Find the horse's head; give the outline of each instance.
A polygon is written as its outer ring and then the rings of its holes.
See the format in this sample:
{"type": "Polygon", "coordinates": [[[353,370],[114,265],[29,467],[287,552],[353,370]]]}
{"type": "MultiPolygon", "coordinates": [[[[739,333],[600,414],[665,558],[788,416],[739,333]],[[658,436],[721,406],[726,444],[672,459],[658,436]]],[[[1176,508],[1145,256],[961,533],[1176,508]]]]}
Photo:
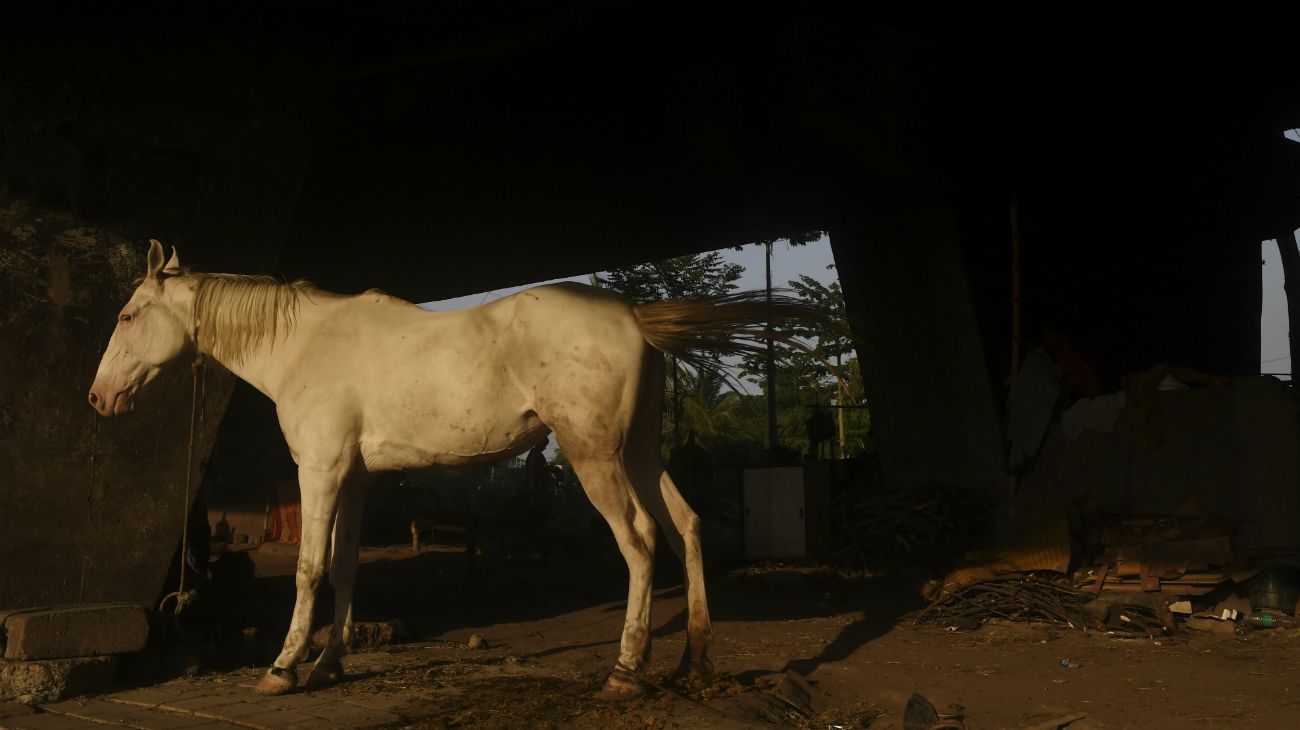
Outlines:
{"type": "Polygon", "coordinates": [[[164,265],[162,245],[157,241],[151,241],[147,259],[148,267],[143,281],[118,315],[116,327],[104,353],[88,397],[91,405],[101,416],[111,416],[132,410],[134,393],[154,378],[164,364],[193,349],[192,332],[170,299],[178,284],[168,280],[181,273],[179,259],[173,246],[171,259],[164,265]]]}

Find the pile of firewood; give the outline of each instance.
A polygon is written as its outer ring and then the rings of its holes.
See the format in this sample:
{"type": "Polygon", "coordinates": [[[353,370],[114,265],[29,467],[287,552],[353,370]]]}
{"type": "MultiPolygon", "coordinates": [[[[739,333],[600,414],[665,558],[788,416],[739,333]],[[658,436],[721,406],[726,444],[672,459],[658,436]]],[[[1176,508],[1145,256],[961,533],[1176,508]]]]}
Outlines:
{"type": "Polygon", "coordinates": [[[990,578],[954,591],[941,593],[930,605],[910,615],[913,623],[948,626],[972,630],[991,618],[1019,622],[1048,622],[1082,630],[1103,628],[1101,622],[1086,611],[1084,606],[1094,598],[1091,594],[1077,590],[1069,580],[1057,574],[1043,573],[1016,573],[990,578]]]}

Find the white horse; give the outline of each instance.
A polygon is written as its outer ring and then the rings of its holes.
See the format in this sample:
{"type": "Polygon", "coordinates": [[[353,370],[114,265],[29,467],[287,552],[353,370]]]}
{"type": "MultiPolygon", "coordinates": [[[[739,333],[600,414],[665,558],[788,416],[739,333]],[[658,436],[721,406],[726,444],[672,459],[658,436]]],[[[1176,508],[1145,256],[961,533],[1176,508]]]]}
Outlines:
{"type": "Polygon", "coordinates": [[[282,431],[299,470],[302,520],[296,603],[282,651],[256,689],[275,695],[295,688],[295,667],[306,658],[316,590],[323,573],[328,537],[333,529],[331,579],[337,596],[332,633],[308,680],[311,684],[337,682],[352,630],[352,599],[364,489],[373,473],[434,465],[466,466],[520,454],[553,430],[592,503],[610,525],[629,570],[629,590],[619,657],[599,696],[618,700],[644,691],[636,676],[648,665],[651,586],[656,522],[685,566],[688,609],[687,644],[679,672],[710,673],[711,625],[706,598],[698,517],[683,500],[661,461],[659,445],[664,374],[662,351],[685,357],[746,349],[743,338],[761,336],[764,319],[818,318],[817,313],[786,300],[766,305],[751,293],[698,301],[668,301],[639,306],[612,292],[574,284],[545,285],[476,308],[438,314],[376,291],[350,296],[333,295],[302,282],[283,284],[266,277],[195,273],[183,270],[175,251],[164,265],[162,245],[151,240],[146,276],[120,313],[89,394],[90,404],[104,417],[132,410],[134,395],[168,362],[196,351],[213,358],[275,402],[282,431]]]}

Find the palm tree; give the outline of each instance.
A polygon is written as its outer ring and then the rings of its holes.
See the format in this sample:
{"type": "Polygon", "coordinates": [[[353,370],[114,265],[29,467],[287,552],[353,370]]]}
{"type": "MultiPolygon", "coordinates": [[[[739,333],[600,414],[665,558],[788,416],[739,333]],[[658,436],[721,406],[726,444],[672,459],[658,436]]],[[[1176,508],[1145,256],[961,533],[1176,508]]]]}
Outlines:
{"type": "MultiPolygon", "coordinates": [[[[688,433],[693,432],[698,439],[706,443],[743,440],[746,436],[745,423],[744,399],[726,382],[729,376],[718,370],[695,370],[682,366],[677,379],[677,398],[681,411],[681,425],[685,426],[688,433]]],[[[666,421],[664,429],[666,438],[672,436],[673,424],[666,421]]]]}

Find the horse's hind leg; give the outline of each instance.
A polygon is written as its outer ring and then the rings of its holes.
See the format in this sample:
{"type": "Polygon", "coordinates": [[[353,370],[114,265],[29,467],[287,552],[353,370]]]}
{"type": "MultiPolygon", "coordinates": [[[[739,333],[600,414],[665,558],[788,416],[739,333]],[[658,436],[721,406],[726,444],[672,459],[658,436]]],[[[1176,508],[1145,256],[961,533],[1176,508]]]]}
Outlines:
{"type": "Polygon", "coordinates": [[[662,528],[669,545],[683,563],[686,582],[688,615],[687,624],[687,645],[677,671],[679,675],[704,676],[712,674],[713,668],[707,654],[712,642],[712,629],[707,602],[703,564],[700,519],[680,494],[667,471],[663,468],[656,444],[651,444],[655,447],[652,454],[648,445],[641,450],[640,457],[632,468],[633,482],[642,501],[662,528]]]}
{"type": "Polygon", "coordinates": [[[343,675],[341,660],[348,652],[352,641],[353,619],[352,606],[359,554],[359,540],[367,479],[353,478],[345,485],[339,498],[334,527],[331,558],[330,580],[335,592],[335,614],[329,641],[316,662],[308,681],[308,686],[328,685],[339,681],[343,675]]]}
{"type": "Polygon", "coordinates": [[[571,463],[589,499],[609,524],[629,570],[628,600],[617,665],[597,696],[603,699],[628,699],[645,691],[634,675],[648,666],[650,653],[649,626],[655,535],[655,523],[638,499],[619,455],[595,458],[569,452],[571,463]]]}
{"type": "Polygon", "coordinates": [[[677,672],[694,676],[712,674],[712,665],[708,657],[708,651],[712,643],[712,630],[706,596],[703,563],[700,519],[684,499],[664,467],[660,452],[663,393],[663,359],[657,352],[648,354],[649,366],[642,381],[638,406],[629,431],[627,444],[628,466],[634,487],[641,501],[662,528],[669,545],[683,563],[686,582],[688,611],[687,630],[687,645],[677,672]]]}

